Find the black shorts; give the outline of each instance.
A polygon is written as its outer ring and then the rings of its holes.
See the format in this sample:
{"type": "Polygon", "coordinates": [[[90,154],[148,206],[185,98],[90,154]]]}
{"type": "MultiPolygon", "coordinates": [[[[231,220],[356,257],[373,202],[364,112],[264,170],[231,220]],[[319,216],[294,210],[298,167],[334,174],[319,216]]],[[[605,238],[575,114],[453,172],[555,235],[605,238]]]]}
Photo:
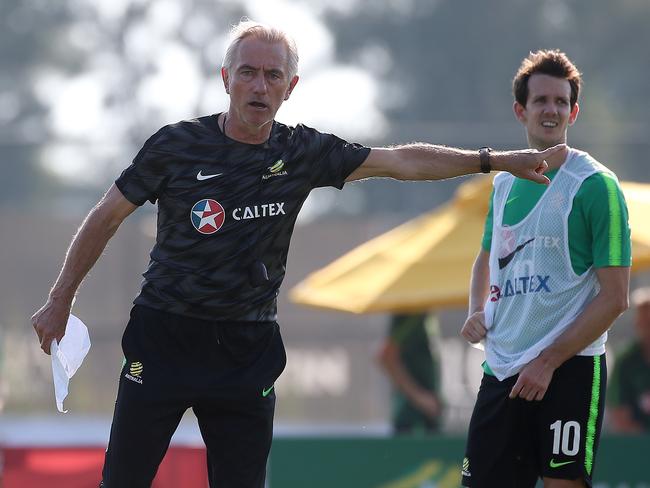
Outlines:
{"type": "Polygon", "coordinates": [[[462,485],[468,487],[533,488],[539,477],[563,479],[584,479],[588,486],[592,485],[592,476],[602,423],[607,375],[605,354],[601,356],[575,356],[567,361],[555,371],[548,389],[542,401],[529,401],[519,398],[510,400],[508,396],[518,376],[499,381],[493,376],[484,374],[470,423],[463,469],[462,485]]]}
{"type": "Polygon", "coordinates": [[[211,487],[236,488],[260,488],[264,486],[267,458],[270,450],[275,399],[274,383],[284,368],[286,357],[278,325],[274,322],[252,323],[248,322],[214,323],[176,315],[135,305],[122,339],[125,363],[122,369],[108,448],[106,452],[102,486],[109,488],[146,488],[150,486],[184,412],[191,407],[198,420],[200,431],[207,448],[208,475],[211,487]]]}

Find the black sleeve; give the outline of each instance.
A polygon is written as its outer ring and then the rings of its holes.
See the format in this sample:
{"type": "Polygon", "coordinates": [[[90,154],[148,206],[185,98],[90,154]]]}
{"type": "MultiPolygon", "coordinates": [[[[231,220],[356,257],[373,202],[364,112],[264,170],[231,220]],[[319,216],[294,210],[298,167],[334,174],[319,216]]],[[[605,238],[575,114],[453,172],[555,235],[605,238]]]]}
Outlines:
{"type": "Polygon", "coordinates": [[[345,183],[345,179],[365,161],[371,149],[357,143],[350,143],[334,135],[320,132],[303,126],[309,138],[309,150],[312,161],[311,176],[311,183],[313,188],[331,186],[341,189],[345,183]]]}
{"type": "Polygon", "coordinates": [[[148,200],[154,204],[159,196],[167,179],[167,171],[166,156],[167,152],[164,147],[168,126],[161,129],[147,140],[134,159],[131,165],[125,169],[115,182],[116,186],[120,190],[127,200],[136,205],[142,205],[148,200]]]}

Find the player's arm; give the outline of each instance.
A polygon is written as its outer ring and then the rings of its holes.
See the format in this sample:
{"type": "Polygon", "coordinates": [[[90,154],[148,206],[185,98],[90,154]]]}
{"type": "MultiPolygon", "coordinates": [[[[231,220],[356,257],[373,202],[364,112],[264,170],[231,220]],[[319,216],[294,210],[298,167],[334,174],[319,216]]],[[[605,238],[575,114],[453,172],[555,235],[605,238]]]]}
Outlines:
{"type": "Polygon", "coordinates": [[[485,336],[487,332],[485,325],[484,305],[490,290],[490,273],[489,266],[493,221],[493,202],[494,190],[492,190],[489,201],[488,213],[485,221],[481,248],[473,264],[470,282],[468,316],[460,331],[461,336],[471,343],[475,344],[481,341],[485,336]]]}
{"type": "Polygon", "coordinates": [[[519,396],[528,400],[541,400],[545,393],[556,369],[567,360],[574,356],[594,341],[610,328],[616,318],[628,308],[628,295],[630,271],[630,267],[607,267],[596,269],[596,274],[601,288],[598,294],[568,328],[546,349],[535,359],[525,366],[510,394],[511,398],[519,396]]]}
{"type": "Polygon", "coordinates": [[[484,305],[489,292],[489,261],[490,253],[484,249],[482,247],[473,265],[470,284],[469,305],[468,316],[461,330],[461,336],[471,343],[478,343],[485,337],[487,330],[485,326],[484,305]]]}
{"type": "Polygon", "coordinates": [[[424,414],[431,418],[437,417],[440,413],[440,405],[435,395],[426,389],[421,387],[412,377],[400,359],[400,351],[399,346],[392,338],[387,338],[380,348],[376,356],[377,361],[386,372],[392,383],[409,401],[413,405],[424,414]]]}
{"type": "Polygon", "coordinates": [[[75,294],[80,284],[97,260],[123,220],[138,207],[126,199],[115,185],[112,185],[96,206],[91,210],[74,237],[68,250],[60,273],[49,294],[47,302],[32,317],[32,324],[39,338],[41,347],[45,353],[50,354],[50,346],[53,339],[61,340],[65,332],[65,328],[75,294]]]}
{"type": "MultiPolygon", "coordinates": [[[[414,143],[400,146],[372,148],[366,159],[345,181],[350,181],[372,177],[389,177],[399,180],[434,180],[443,179],[480,172],[480,160],[478,152],[422,143],[414,143]]],[[[547,167],[545,159],[555,153],[564,149],[565,145],[561,144],[541,151],[530,149],[515,151],[491,151],[490,156],[490,163],[493,170],[509,172],[519,177],[531,180],[539,183],[548,184],[549,180],[543,174],[547,167]]]]}

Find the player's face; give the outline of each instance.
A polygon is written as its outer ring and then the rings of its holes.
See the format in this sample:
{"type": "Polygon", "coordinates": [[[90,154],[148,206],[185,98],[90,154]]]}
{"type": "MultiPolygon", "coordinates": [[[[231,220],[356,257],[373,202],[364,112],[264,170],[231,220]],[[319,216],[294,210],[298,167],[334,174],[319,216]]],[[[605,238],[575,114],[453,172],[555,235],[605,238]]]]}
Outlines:
{"type": "Polygon", "coordinates": [[[271,123],[283,102],[288,99],[298,79],[297,75],[289,80],[288,69],[288,55],[287,48],[282,42],[271,43],[251,37],[242,40],[235,54],[232,65],[230,70],[222,70],[225,88],[230,97],[230,115],[236,117],[229,124],[233,123],[250,132],[256,131],[271,123]]]}
{"type": "Polygon", "coordinates": [[[568,126],[573,124],[577,117],[579,109],[577,102],[571,109],[570,102],[571,88],[569,83],[566,79],[538,73],[531,76],[528,81],[528,98],[525,107],[516,102],[513,107],[517,118],[525,127],[530,147],[538,149],[544,149],[560,143],[566,143],[568,126]]]}

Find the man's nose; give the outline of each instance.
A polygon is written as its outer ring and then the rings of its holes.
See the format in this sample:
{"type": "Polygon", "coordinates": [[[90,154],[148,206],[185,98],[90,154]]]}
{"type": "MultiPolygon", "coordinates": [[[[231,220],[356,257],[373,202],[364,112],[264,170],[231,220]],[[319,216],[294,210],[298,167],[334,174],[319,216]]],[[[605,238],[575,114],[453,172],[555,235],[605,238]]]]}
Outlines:
{"type": "Polygon", "coordinates": [[[544,108],[544,113],[549,114],[556,115],[559,111],[558,106],[554,103],[547,103],[544,108]]]}
{"type": "Polygon", "coordinates": [[[267,91],[267,85],[265,77],[261,72],[255,79],[254,85],[254,89],[255,93],[266,93],[267,91]]]}

